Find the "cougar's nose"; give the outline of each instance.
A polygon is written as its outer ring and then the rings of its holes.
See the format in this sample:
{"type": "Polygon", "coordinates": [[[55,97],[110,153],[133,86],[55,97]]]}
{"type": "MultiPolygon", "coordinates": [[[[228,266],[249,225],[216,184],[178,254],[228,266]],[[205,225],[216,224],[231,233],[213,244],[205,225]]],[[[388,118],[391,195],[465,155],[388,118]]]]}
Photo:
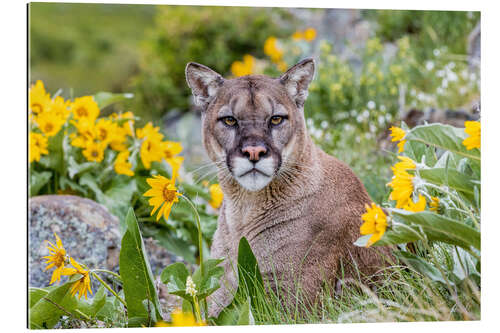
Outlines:
{"type": "Polygon", "coordinates": [[[243,155],[247,157],[250,161],[255,162],[259,161],[260,157],[261,157],[267,153],[267,149],[265,147],[261,146],[247,146],[242,149],[242,151],[243,155]]]}

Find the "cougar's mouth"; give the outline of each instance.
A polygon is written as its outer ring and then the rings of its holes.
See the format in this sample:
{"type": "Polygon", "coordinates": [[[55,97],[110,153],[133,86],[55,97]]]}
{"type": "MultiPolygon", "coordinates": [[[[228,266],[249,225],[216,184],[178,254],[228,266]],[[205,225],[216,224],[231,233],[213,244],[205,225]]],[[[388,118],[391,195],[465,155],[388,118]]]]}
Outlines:
{"type": "Polygon", "coordinates": [[[232,172],[234,177],[241,186],[250,191],[256,191],[265,187],[272,179],[275,172],[275,163],[273,158],[269,157],[261,160],[254,164],[246,158],[235,157],[233,160],[233,165],[232,172]]]}

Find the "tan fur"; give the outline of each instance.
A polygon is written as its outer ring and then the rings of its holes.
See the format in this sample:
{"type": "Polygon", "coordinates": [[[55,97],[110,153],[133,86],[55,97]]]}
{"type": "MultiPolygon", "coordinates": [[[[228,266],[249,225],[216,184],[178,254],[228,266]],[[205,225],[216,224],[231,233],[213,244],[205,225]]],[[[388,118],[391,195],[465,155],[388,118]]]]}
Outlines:
{"type": "MultiPolygon", "coordinates": [[[[292,68],[279,79],[262,76],[254,76],[225,80],[212,73],[220,86],[215,94],[212,89],[212,95],[196,86],[196,71],[201,68],[190,68],[188,63],[187,72],[188,82],[197,98],[203,101],[203,142],[209,155],[219,168],[219,181],[225,195],[211,249],[211,256],[215,258],[225,257],[224,265],[226,273],[223,287],[216,291],[211,298],[210,314],[216,316],[232,299],[231,290],[235,291],[237,287],[234,265],[237,259],[237,248],[241,237],[246,237],[258,261],[263,276],[275,289],[277,277],[282,288],[290,290],[290,294],[283,295],[286,304],[293,305],[288,296],[292,295],[298,281],[310,303],[315,301],[324,280],[334,285],[344,271],[344,278],[357,277],[352,266],[356,265],[363,274],[371,275],[384,264],[376,250],[356,247],[352,244],[359,236],[359,228],[362,222],[360,217],[365,210],[365,205],[371,201],[362,183],[346,165],[315,146],[307,133],[303,114],[302,105],[307,95],[307,86],[313,77],[303,78],[300,71],[292,68]],[[273,135],[274,140],[288,140],[279,152],[282,159],[282,164],[271,182],[259,191],[248,191],[238,184],[222,160],[229,149],[220,143],[229,144],[230,139],[221,139],[224,135],[215,119],[220,109],[236,99],[245,105],[241,113],[235,105],[233,111],[239,119],[265,117],[265,101],[269,98],[288,110],[290,130],[284,129],[273,135]],[[298,73],[298,78],[306,81],[287,82],[287,73],[298,73]],[[249,81],[257,88],[251,97],[247,96],[249,81]],[[248,111],[252,103],[253,112],[248,111]],[[256,100],[248,103],[250,97],[256,100]],[[297,87],[290,89],[295,83],[297,87]]],[[[297,64],[301,71],[305,65],[315,64],[311,60],[297,64]]],[[[388,249],[378,248],[384,253],[388,254],[388,249]]],[[[228,131],[227,138],[236,135],[228,131]]]]}

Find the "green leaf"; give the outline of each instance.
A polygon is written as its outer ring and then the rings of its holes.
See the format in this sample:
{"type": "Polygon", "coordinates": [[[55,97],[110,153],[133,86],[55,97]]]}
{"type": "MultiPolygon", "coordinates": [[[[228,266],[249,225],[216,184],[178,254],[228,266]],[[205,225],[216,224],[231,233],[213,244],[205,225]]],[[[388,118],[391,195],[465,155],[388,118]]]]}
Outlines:
{"type": "Polygon", "coordinates": [[[137,191],[136,183],[134,178],[127,178],[127,180],[123,181],[123,177],[116,177],[112,183],[111,187],[101,195],[97,195],[97,201],[107,207],[112,214],[118,217],[120,224],[120,230],[122,234],[127,228],[124,222],[125,221],[128,207],[130,207],[133,194],[137,191]]]}
{"type": "Polygon", "coordinates": [[[83,172],[85,172],[95,167],[97,167],[97,163],[93,162],[87,162],[80,164],[79,165],[71,154],[68,159],[68,164],[67,169],[70,179],[72,179],[77,175],[83,172]]]}
{"type": "Polygon", "coordinates": [[[30,173],[30,185],[29,183],[30,196],[34,196],[38,194],[40,190],[44,185],[48,183],[52,176],[52,172],[49,171],[37,172],[33,170],[30,173]]]}
{"type": "Polygon", "coordinates": [[[206,188],[193,184],[189,184],[184,182],[183,184],[182,182],[182,186],[189,198],[194,198],[197,196],[199,196],[208,201],[210,201],[211,197],[206,188]]]}
{"type": "Polygon", "coordinates": [[[480,251],[480,233],[475,229],[456,220],[426,211],[415,213],[399,209],[391,209],[393,216],[409,224],[412,223],[421,226],[427,237],[431,240],[443,241],[443,242],[459,246],[468,249],[471,245],[480,251]]]}
{"type": "MultiPolygon", "coordinates": [[[[123,283],[123,287],[127,308],[128,317],[132,318],[136,317],[145,318],[145,320],[140,324],[150,326],[154,323],[151,317],[144,307],[143,300],[149,300],[153,304],[156,317],[161,319],[161,309],[150,266],[144,246],[143,240],[132,208],[130,208],[126,218],[127,229],[122,239],[120,255],[120,273],[123,283]]],[[[137,322],[131,322],[134,326],[138,324],[137,322]]]]}
{"type": "Polygon", "coordinates": [[[29,308],[30,308],[38,302],[42,297],[46,296],[46,295],[50,292],[41,288],[30,287],[29,290],[29,308]]]}
{"type": "Polygon", "coordinates": [[[154,224],[150,223],[143,223],[142,228],[144,235],[148,237],[152,237],[159,242],[159,246],[160,245],[170,252],[174,254],[183,258],[187,262],[192,264],[196,263],[195,252],[195,247],[190,243],[176,236],[174,231],[169,230],[165,227],[158,226],[154,224]]]}
{"type": "Polygon", "coordinates": [[[434,184],[439,185],[445,185],[458,191],[468,193],[472,195],[474,194],[474,185],[471,181],[469,175],[465,174],[453,169],[437,168],[433,168],[431,169],[423,169],[419,170],[420,177],[434,184]]]}
{"type": "Polygon", "coordinates": [[[249,297],[245,303],[244,303],[240,309],[240,313],[239,318],[236,324],[237,325],[255,325],[255,321],[251,310],[251,303],[249,297]]]}
{"type": "Polygon", "coordinates": [[[264,290],[264,284],[257,261],[249,244],[246,238],[242,237],[240,240],[238,250],[238,277],[239,283],[236,295],[249,295],[252,305],[255,309],[255,304],[259,291],[264,290]]]}
{"type": "Polygon", "coordinates": [[[450,151],[454,153],[468,158],[472,160],[480,161],[480,151],[477,149],[468,150],[462,143],[463,140],[468,137],[463,128],[457,128],[447,125],[435,123],[435,124],[416,126],[407,133],[404,138],[409,141],[417,141],[441,149],[450,151]]]}
{"type": "Polygon", "coordinates": [[[129,93],[125,93],[121,94],[106,92],[98,92],[93,96],[100,109],[102,109],[112,104],[119,102],[125,101],[133,97],[133,94],[129,93]]]}
{"type": "Polygon", "coordinates": [[[52,290],[32,306],[29,311],[29,328],[34,329],[51,328],[56,325],[62,315],[68,314],[77,306],[77,301],[75,297],[71,295],[70,291],[73,281],[70,281],[52,290]]]}
{"type": "Polygon", "coordinates": [[[66,137],[64,134],[64,128],[62,128],[56,135],[48,138],[48,145],[49,155],[45,155],[41,157],[40,162],[43,165],[48,168],[56,170],[60,174],[64,174],[65,172],[64,154],[63,143],[66,137]]]}
{"type": "Polygon", "coordinates": [[[416,256],[411,253],[404,251],[394,251],[393,254],[398,258],[404,262],[410,267],[419,273],[427,277],[433,281],[438,281],[446,284],[446,280],[436,267],[435,267],[420,257],[416,256]]]}
{"type": "Polygon", "coordinates": [[[216,290],[220,287],[219,281],[224,273],[224,267],[218,266],[224,259],[209,259],[204,262],[204,273],[202,277],[200,268],[197,269],[192,276],[193,280],[197,287],[198,295],[199,299],[203,299],[212,294],[216,290]]]}
{"type": "MultiPolygon", "coordinates": [[[[79,300],[76,309],[80,311],[90,317],[94,318],[97,314],[106,303],[106,291],[105,286],[101,285],[98,290],[95,294],[93,298],[89,301],[83,299],[79,300]]],[[[79,314],[74,314],[77,316],[79,314]]]]}
{"type": "Polygon", "coordinates": [[[170,294],[176,295],[188,300],[192,300],[191,296],[186,294],[186,281],[189,275],[189,272],[184,264],[185,263],[178,262],[168,266],[162,271],[161,275],[161,279],[162,283],[166,284],[168,290],[170,294]]]}

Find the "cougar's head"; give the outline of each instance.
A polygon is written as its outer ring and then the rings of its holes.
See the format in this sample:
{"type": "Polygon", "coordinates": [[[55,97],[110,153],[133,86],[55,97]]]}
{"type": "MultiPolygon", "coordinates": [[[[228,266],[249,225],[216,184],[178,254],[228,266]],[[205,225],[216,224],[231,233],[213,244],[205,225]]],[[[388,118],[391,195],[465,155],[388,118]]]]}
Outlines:
{"type": "Polygon", "coordinates": [[[224,169],[244,188],[249,191],[257,191],[268,185],[275,177],[279,177],[280,169],[293,153],[299,153],[297,147],[302,147],[306,134],[303,107],[307,94],[307,88],[314,75],[314,60],[305,59],[294,66],[278,78],[272,78],[260,75],[252,75],[231,79],[226,79],[208,67],[195,63],[188,63],[186,67],[186,78],[194,96],[195,104],[202,109],[202,119],[203,143],[209,156],[220,169],[224,169]]]}

